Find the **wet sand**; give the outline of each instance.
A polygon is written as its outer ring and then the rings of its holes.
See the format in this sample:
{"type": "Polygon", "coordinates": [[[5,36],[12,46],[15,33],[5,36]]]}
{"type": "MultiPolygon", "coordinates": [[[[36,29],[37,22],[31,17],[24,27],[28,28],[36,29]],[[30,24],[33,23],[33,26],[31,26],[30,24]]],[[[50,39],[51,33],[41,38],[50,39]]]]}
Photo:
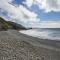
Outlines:
{"type": "Polygon", "coordinates": [[[18,32],[18,31],[13,30],[9,30],[7,31],[0,31],[0,60],[60,60],[60,41],[54,40],[56,41],[52,40],[53,41],[49,40],[45,39],[46,40],[36,38],[34,37],[28,36],[24,34],[18,32]]]}

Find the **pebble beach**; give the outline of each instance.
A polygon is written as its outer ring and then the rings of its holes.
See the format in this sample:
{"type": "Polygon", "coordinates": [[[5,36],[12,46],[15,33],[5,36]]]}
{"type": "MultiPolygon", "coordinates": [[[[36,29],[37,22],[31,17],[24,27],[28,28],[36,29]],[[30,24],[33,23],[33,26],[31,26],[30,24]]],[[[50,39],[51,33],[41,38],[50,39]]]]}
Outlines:
{"type": "Polygon", "coordinates": [[[19,31],[13,30],[10,30],[6,31],[0,31],[0,60],[60,60],[60,41],[55,41],[51,40],[53,41],[49,40],[45,39],[46,40],[36,38],[34,37],[28,36],[24,34],[17,32],[19,31]]]}

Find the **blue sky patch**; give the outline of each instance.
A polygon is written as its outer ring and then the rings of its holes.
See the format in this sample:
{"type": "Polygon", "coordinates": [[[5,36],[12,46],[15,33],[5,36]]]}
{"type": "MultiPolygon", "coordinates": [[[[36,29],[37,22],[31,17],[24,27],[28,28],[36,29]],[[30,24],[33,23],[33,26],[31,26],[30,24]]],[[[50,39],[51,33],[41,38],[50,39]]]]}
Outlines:
{"type": "Polygon", "coordinates": [[[18,4],[16,5],[24,4],[22,2],[26,1],[24,0],[13,0],[12,3],[14,4],[18,4]]]}

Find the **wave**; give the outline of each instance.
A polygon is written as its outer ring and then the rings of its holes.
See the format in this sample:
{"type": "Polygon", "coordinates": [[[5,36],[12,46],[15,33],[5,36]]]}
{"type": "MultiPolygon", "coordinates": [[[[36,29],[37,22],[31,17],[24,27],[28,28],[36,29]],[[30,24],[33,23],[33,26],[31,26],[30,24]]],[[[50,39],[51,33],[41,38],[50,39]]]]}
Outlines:
{"type": "Polygon", "coordinates": [[[30,30],[26,30],[20,31],[21,33],[31,36],[43,39],[56,40],[60,40],[60,32],[55,31],[43,30],[32,29],[30,30]]]}

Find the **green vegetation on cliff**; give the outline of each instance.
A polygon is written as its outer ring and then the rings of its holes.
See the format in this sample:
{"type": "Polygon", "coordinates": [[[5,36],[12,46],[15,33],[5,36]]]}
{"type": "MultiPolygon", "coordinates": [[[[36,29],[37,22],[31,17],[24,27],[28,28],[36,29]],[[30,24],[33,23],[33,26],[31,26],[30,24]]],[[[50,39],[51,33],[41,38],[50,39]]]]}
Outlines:
{"type": "Polygon", "coordinates": [[[21,30],[22,29],[27,29],[21,25],[14,22],[8,21],[7,21],[1,17],[0,18],[0,30],[4,30],[11,29],[21,30]]]}

